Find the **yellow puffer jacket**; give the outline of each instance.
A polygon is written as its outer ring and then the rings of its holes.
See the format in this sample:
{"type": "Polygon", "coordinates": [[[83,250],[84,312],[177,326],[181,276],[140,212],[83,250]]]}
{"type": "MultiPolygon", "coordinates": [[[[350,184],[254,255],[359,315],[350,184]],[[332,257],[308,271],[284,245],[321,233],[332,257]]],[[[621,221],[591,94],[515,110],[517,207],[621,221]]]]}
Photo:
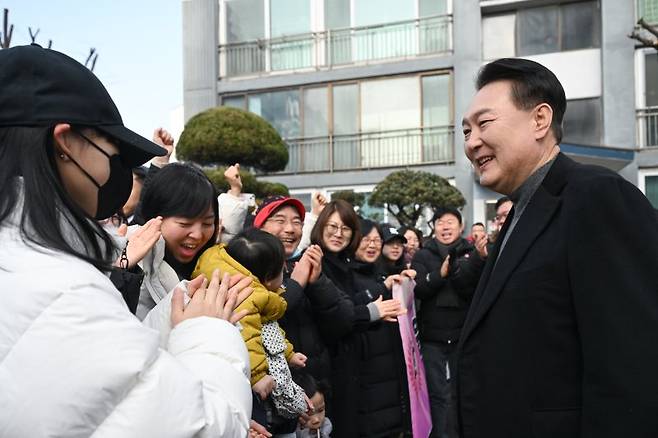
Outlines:
{"type": "MultiPolygon", "coordinates": [[[[236,311],[247,310],[248,314],[240,320],[242,337],[248,349],[251,367],[251,382],[252,386],[268,373],[268,364],[266,358],[261,336],[262,325],[267,322],[279,320],[284,314],[288,304],[282,296],[283,289],[273,292],[266,289],[257,277],[231,257],[226,251],[224,243],[212,247],[205,251],[198,260],[192,278],[196,277],[202,273],[210,280],[215,269],[219,269],[222,274],[226,273],[233,274],[240,273],[252,278],[251,286],[254,290],[250,296],[236,308],[236,311]]],[[[293,353],[293,346],[286,338],[286,346],[285,355],[288,360],[293,353]]]]}

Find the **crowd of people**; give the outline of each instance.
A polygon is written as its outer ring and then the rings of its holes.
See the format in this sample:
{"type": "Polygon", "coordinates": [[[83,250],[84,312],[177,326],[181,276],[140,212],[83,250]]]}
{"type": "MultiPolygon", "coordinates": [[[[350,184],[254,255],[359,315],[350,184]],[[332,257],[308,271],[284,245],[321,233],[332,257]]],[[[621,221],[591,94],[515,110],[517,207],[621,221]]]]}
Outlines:
{"type": "Polygon", "coordinates": [[[220,194],[204,172],[194,164],[170,162],[175,139],[159,127],[150,142],[127,129],[105,88],[89,70],[65,55],[33,45],[0,50],[0,270],[5,292],[0,316],[0,436],[150,436],[400,438],[413,436],[411,389],[398,318],[408,312],[416,313],[417,343],[422,353],[432,425],[431,437],[624,436],[619,424],[634,426],[638,437],[657,432],[654,369],[658,362],[655,351],[639,353],[658,328],[658,287],[654,269],[658,260],[658,229],[653,211],[637,190],[612,173],[575,164],[558,151],[565,93],[551,72],[531,61],[499,60],[482,68],[475,101],[463,121],[466,151],[482,184],[506,195],[497,200],[493,231],[477,222],[468,227],[459,209],[436,205],[427,237],[414,227],[399,227],[358,216],[352,204],[314,193],[309,211],[294,197],[270,196],[258,201],[242,190],[239,163],[225,169],[230,191],[220,194]],[[591,211],[603,211],[619,222],[627,217],[591,187],[610,186],[607,194],[642,217],[636,224],[642,235],[624,230],[610,239],[625,258],[629,240],[651,245],[631,269],[624,261],[598,253],[599,269],[588,259],[598,248],[582,230],[602,227],[591,211]],[[393,291],[400,284],[412,284],[416,304],[407,309],[393,291]],[[625,325],[642,329],[627,346],[625,325]],[[611,413],[619,414],[619,423],[605,421],[611,413]]]}

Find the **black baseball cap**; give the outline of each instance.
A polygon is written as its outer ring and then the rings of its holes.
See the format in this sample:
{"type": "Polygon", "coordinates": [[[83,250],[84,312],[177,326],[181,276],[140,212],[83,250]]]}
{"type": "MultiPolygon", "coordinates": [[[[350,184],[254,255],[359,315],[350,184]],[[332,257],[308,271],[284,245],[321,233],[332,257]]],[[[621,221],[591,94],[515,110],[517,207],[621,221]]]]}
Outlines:
{"type": "Polygon", "coordinates": [[[35,44],[0,50],[0,126],[49,126],[59,123],[68,123],[74,126],[91,127],[106,135],[117,143],[124,163],[132,167],[138,166],[155,156],[162,156],[166,154],[166,150],[125,127],[119,112],[109,94],[101,82],[88,68],[64,54],[50,49],[45,49],[35,44]]]}
{"type": "Polygon", "coordinates": [[[382,232],[382,238],[384,244],[388,243],[394,240],[398,240],[405,244],[407,243],[407,239],[401,234],[398,231],[392,224],[387,223],[383,223],[380,225],[382,232]]]}

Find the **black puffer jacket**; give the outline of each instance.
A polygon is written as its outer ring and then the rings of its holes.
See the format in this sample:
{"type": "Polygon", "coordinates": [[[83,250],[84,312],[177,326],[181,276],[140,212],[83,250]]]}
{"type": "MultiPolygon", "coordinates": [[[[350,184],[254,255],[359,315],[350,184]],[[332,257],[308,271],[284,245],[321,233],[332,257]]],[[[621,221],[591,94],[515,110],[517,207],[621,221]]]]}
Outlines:
{"type": "Polygon", "coordinates": [[[452,262],[448,277],[443,279],[440,275],[440,268],[445,258],[436,239],[432,239],[425,244],[423,248],[416,253],[412,261],[412,269],[417,270],[415,293],[416,298],[422,301],[418,317],[421,342],[457,342],[464,322],[476,287],[485,262],[470,243],[461,238],[449,246],[456,256],[452,262]]]}
{"type": "MultiPolygon", "coordinates": [[[[354,330],[342,338],[332,349],[332,385],[334,394],[332,410],[330,414],[334,427],[334,435],[343,438],[372,437],[386,437],[410,430],[408,391],[402,346],[397,324],[380,322],[369,323],[360,318],[354,325],[354,330]]],[[[341,284],[354,304],[358,314],[368,313],[366,305],[382,295],[390,299],[390,293],[383,284],[384,277],[374,264],[363,264],[335,256],[328,260],[332,274],[340,277],[341,284]]]]}
{"type": "Polygon", "coordinates": [[[295,350],[308,356],[305,371],[312,375],[316,380],[323,379],[328,380],[331,372],[331,363],[329,351],[326,345],[335,341],[336,336],[341,336],[351,331],[353,322],[354,305],[344,292],[337,288],[327,276],[322,274],[315,283],[310,283],[304,288],[290,277],[295,263],[299,258],[287,261],[284,279],[284,284],[286,291],[283,295],[288,304],[285,314],[279,321],[280,326],[285,330],[287,337],[293,345],[295,350]]]}

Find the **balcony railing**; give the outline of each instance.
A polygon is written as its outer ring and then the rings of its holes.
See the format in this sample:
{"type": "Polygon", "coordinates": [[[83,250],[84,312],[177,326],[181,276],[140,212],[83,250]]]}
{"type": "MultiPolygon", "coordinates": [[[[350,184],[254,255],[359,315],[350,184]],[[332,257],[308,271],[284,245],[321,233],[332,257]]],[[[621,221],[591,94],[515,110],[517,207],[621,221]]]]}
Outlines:
{"type": "Polygon", "coordinates": [[[229,77],[267,74],[273,72],[328,68],[342,65],[359,64],[390,59],[401,59],[452,51],[451,29],[452,17],[448,15],[438,15],[424,18],[377,25],[331,30],[237,43],[232,43],[219,46],[220,63],[220,77],[229,77]]]}
{"type": "Polygon", "coordinates": [[[655,24],[658,23],[658,0],[637,0],[637,10],[636,8],[638,18],[643,17],[649,23],[655,24]]]}
{"type": "Polygon", "coordinates": [[[284,173],[297,173],[363,169],[412,165],[431,163],[454,162],[453,126],[444,126],[370,133],[366,133],[297,139],[288,139],[289,161],[284,173]]]}
{"type": "Polygon", "coordinates": [[[637,110],[638,144],[639,142],[640,147],[658,147],[658,106],[656,107],[649,107],[637,110]]]}

